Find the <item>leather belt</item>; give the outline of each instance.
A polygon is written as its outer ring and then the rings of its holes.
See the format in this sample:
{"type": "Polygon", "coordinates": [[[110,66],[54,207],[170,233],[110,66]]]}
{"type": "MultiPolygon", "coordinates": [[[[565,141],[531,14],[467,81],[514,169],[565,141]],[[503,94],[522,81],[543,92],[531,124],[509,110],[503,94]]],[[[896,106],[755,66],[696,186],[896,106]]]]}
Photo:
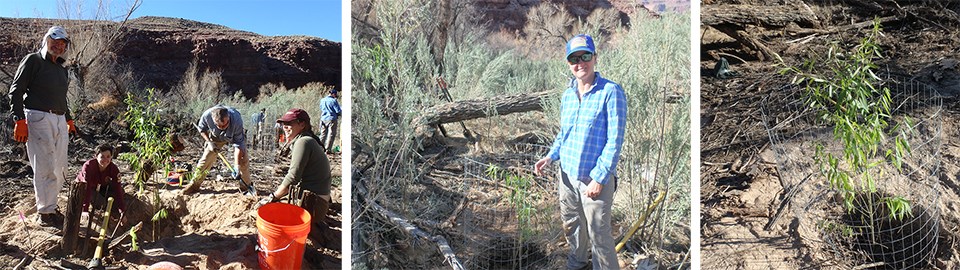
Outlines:
{"type": "Polygon", "coordinates": [[[39,111],[46,112],[58,115],[65,115],[65,112],[60,110],[43,110],[39,109],[27,108],[28,109],[36,111],[39,111]]]}

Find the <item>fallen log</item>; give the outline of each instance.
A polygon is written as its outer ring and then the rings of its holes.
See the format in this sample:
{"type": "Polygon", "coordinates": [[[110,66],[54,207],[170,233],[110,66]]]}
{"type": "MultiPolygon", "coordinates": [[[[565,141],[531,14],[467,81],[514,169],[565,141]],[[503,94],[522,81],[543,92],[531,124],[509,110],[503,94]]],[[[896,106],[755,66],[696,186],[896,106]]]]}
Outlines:
{"type": "MultiPolygon", "coordinates": [[[[437,244],[438,249],[443,256],[445,261],[455,270],[463,270],[464,268],[454,252],[448,241],[441,235],[432,236],[395,213],[378,204],[375,200],[369,198],[364,200],[366,204],[370,205],[373,209],[385,217],[408,233],[414,236],[431,241],[437,244]]],[[[368,193],[362,180],[356,185],[361,197],[365,197],[368,193]]]]}
{"type": "Polygon", "coordinates": [[[456,122],[486,117],[491,113],[498,115],[504,115],[513,113],[539,110],[543,110],[541,100],[553,94],[558,94],[561,92],[554,90],[550,90],[527,94],[492,98],[465,100],[445,103],[425,109],[423,115],[415,119],[414,122],[423,125],[431,125],[456,122]]]}
{"type": "Polygon", "coordinates": [[[784,27],[791,23],[795,23],[801,26],[812,27],[818,25],[819,19],[810,8],[805,6],[792,6],[788,5],[774,6],[734,5],[706,5],[701,8],[701,24],[711,26],[727,24],[742,25],[752,25],[784,27]]]}
{"type": "MultiPolygon", "coordinates": [[[[793,35],[800,35],[823,34],[831,34],[850,30],[855,29],[863,28],[872,27],[874,21],[872,20],[840,26],[831,27],[827,29],[809,29],[805,28],[799,29],[787,29],[787,31],[793,35]]],[[[879,18],[880,24],[885,24],[890,22],[897,21],[903,19],[898,16],[888,16],[879,18]]]]}
{"type": "Polygon", "coordinates": [[[435,128],[438,124],[457,122],[486,117],[490,115],[504,115],[513,113],[543,110],[542,100],[552,95],[561,93],[555,89],[527,94],[481,99],[477,99],[443,103],[426,109],[421,116],[414,119],[413,122],[417,126],[416,135],[417,138],[424,138],[429,137],[435,132],[435,128]]]}

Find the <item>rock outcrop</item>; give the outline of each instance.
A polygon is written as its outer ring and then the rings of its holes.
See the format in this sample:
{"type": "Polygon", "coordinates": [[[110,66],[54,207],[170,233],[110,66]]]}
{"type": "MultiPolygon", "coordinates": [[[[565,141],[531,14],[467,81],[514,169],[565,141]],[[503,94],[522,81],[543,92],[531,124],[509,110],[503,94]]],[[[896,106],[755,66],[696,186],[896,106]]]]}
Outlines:
{"type": "Polygon", "coordinates": [[[473,4],[483,16],[483,19],[491,23],[492,29],[498,29],[521,30],[528,19],[527,12],[532,8],[546,2],[553,3],[565,7],[573,16],[585,18],[598,9],[613,8],[620,12],[621,20],[626,22],[627,16],[637,12],[647,12],[653,14],[672,11],[688,11],[691,3],[685,0],[580,0],[561,1],[541,0],[478,0],[473,4]]]}
{"type": "MultiPolygon", "coordinates": [[[[176,18],[152,17],[142,17],[128,21],[122,30],[124,34],[112,54],[117,64],[128,67],[144,86],[168,89],[178,84],[191,64],[195,61],[199,70],[219,71],[230,92],[241,91],[248,97],[257,96],[259,87],[268,83],[280,84],[290,89],[316,82],[340,87],[342,47],[340,43],[309,36],[264,36],[253,33],[231,29],[223,26],[176,18]]],[[[72,25],[71,35],[79,37],[90,28],[84,24],[115,29],[117,22],[56,21],[43,19],[20,19],[0,18],[0,43],[0,64],[7,70],[10,65],[16,66],[23,53],[36,49],[36,42],[22,42],[27,36],[38,40],[48,26],[55,24],[72,25]]]]}

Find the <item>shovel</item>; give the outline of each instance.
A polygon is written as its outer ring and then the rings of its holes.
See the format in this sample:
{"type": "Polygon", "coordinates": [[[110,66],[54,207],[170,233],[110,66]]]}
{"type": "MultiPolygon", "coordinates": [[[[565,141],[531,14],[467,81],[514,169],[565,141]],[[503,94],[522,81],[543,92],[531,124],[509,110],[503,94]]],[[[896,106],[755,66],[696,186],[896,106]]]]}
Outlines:
{"type": "Polygon", "coordinates": [[[88,268],[99,268],[103,267],[101,259],[102,259],[104,251],[103,246],[106,236],[109,224],[112,207],[114,201],[113,197],[109,197],[107,201],[107,205],[105,213],[103,219],[104,219],[103,224],[100,229],[100,234],[97,245],[95,250],[94,257],[88,264],[88,268]]]}
{"type": "Polygon", "coordinates": [[[248,190],[252,190],[253,186],[252,183],[250,184],[243,183],[242,179],[241,174],[237,168],[232,167],[228,161],[222,154],[218,152],[217,154],[218,156],[227,168],[229,170],[232,172],[232,178],[239,181],[241,185],[242,186],[248,190]]]}

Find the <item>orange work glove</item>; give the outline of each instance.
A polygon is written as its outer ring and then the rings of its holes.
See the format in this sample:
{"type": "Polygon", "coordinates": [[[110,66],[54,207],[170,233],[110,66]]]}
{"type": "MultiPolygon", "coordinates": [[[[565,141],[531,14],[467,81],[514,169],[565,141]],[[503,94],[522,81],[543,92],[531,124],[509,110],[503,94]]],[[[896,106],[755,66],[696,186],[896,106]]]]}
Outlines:
{"type": "Polygon", "coordinates": [[[68,133],[72,134],[76,134],[77,132],[74,122],[74,120],[67,120],[68,129],[68,133]]]}
{"type": "Polygon", "coordinates": [[[27,121],[26,119],[22,119],[15,122],[15,126],[14,137],[15,141],[20,142],[26,142],[28,137],[27,121]]]}

